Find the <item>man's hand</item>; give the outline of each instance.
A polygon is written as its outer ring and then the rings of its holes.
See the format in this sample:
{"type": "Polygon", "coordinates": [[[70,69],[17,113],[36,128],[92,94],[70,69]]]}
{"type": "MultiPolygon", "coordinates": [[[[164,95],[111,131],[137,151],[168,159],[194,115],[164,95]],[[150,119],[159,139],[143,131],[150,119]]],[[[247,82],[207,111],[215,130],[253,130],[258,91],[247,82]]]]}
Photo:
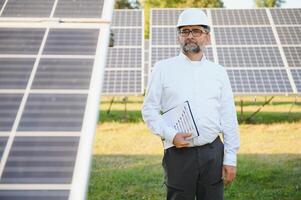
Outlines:
{"type": "Polygon", "coordinates": [[[235,179],[236,175],[236,168],[235,166],[223,165],[222,170],[222,177],[224,181],[224,184],[227,185],[228,185],[235,179]]]}
{"type": "Polygon", "coordinates": [[[175,148],[181,148],[186,147],[191,143],[187,141],[186,138],[191,136],[193,134],[189,133],[177,133],[174,138],[173,140],[173,144],[177,147],[175,148]]]}

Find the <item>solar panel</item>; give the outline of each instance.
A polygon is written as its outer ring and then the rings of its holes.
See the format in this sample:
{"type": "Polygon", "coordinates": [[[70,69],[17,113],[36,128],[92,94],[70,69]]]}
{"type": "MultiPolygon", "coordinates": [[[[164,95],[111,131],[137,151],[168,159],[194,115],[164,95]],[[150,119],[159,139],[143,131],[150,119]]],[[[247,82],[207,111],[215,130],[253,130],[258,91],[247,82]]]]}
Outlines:
{"type": "Polygon", "coordinates": [[[135,93],[141,93],[142,89],[142,77],[143,75],[141,70],[106,70],[104,77],[103,91],[101,92],[105,95],[109,94],[112,95],[118,95],[122,94],[125,95],[129,95],[135,93]]]}
{"type": "Polygon", "coordinates": [[[8,0],[6,5],[1,16],[2,17],[49,17],[53,8],[55,0],[8,0]]]}
{"type": "MultiPolygon", "coordinates": [[[[104,4],[104,0],[7,0],[7,2],[0,17],[10,17],[19,18],[23,17],[30,18],[53,18],[51,17],[60,18],[71,18],[75,19],[82,18],[101,18],[104,4]]],[[[3,2],[0,2],[0,5],[3,4],[3,2]]]]}
{"type": "Polygon", "coordinates": [[[292,75],[293,78],[296,86],[296,88],[299,94],[300,92],[301,94],[301,69],[291,69],[292,75]]]}
{"type": "Polygon", "coordinates": [[[32,71],[35,60],[34,58],[0,58],[0,89],[25,89],[31,72],[32,71]]]}
{"type": "Polygon", "coordinates": [[[128,29],[122,28],[112,28],[111,30],[114,35],[114,46],[142,46],[141,33],[142,35],[141,27],[139,28],[126,28],[128,29]]]}
{"type": "Polygon", "coordinates": [[[269,25],[269,20],[266,12],[265,9],[213,9],[211,10],[212,20],[212,24],[215,25],[232,25],[230,26],[237,25],[244,25],[248,26],[253,25],[269,25]]]}
{"type": "Polygon", "coordinates": [[[45,33],[45,29],[41,28],[1,28],[0,31],[0,54],[37,54],[40,46],[42,42],[43,37],[45,33]]]}
{"type": "Polygon", "coordinates": [[[56,7],[54,14],[54,17],[67,18],[101,18],[103,7],[104,0],[59,0],[56,7]]]}
{"type": "Polygon", "coordinates": [[[71,182],[76,158],[77,148],[79,141],[79,137],[16,137],[13,144],[1,179],[1,183],[5,184],[51,184],[49,183],[58,184],[67,184],[71,182]]]}
{"type": "Polygon", "coordinates": [[[271,27],[215,27],[214,30],[215,38],[217,46],[218,45],[267,45],[272,44],[276,45],[276,41],[271,27]]]}
{"type": "Polygon", "coordinates": [[[107,68],[112,68],[127,69],[132,68],[139,69],[141,68],[141,64],[142,56],[141,48],[110,48],[108,54],[108,59],[107,68]]]}
{"type": "Polygon", "coordinates": [[[254,69],[250,70],[242,69],[237,70],[227,69],[227,71],[231,84],[234,93],[245,94],[265,94],[269,93],[276,94],[291,93],[293,92],[286,70],[274,69],[254,69]]]}
{"type": "Polygon", "coordinates": [[[289,67],[301,67],[301,47],[299,46],[291,46],[289,47],[283,47],[283,50],[285,54],[288,64],[289,67]]]}
{"type": "Polygon", "coordinates": [[[277,25],[286,25],[291,24],[289,25],[301,24],[301,9],[297,8],[284,8],[278,9],[280,8],[276,8],[274,9],[270,9],[271,14],[273,18],[274,23],[277,25]]]}
{"type": "Polygon", "coordinates": [[[59,200],[68,200],[69,195],[69,191],[67,190],[51,190],[53,191],[45,190],[0,190],[0,199],[7,200],[42,200],[40,199],[47,200],[54,200],[52,199],[59,200]]]}
{"type": "Polygon", "coordinates": [[[301,44],[301,36],[300,38],[301,32],[301,26],[296,26],[294,27],[276,27],[279,37],[281,44],[286,45],[292,45],[301,44]]]}
{"type": "MultiPolygon", "coordinates": [[[[0,116],[0,132],[10,132],[12,128],[16,116],[23,96],[23,94],[16,94],[0,93],[0,109],[1,107],[0,116]]],[[[1,140],[1,136],[0,138],[1,140]]]]}
{"type": "Polygon", "coordinates": [[[176,45],[178,44],[177,39],[177,31],[175,27],[153,27],[151,31],[152,37],[152,45],[176,45]]]}
{"type": "Polygon", "coordinates": [[[114,47],[109,48],[109,52],[107,58],[107,63],[103,87],[103,95],[135,95],[143,93],[144,85],[143,78],[144,80],[144,32],[143,23],[144,23],[142,10],[121,10],[115,9],[113,16],[113,22],[111,30],[114,36],[114,47]]]}
{"type": "MultiPolygon", "coordinates": [[[[231,75],[231,82],[234,88],[235,94],[286,94],[297,93],[292,73],[288,67],[300,67],[301,54],[300,41],[301,30],[300,21],[300,17],[301,9],[270,9],[266,8],[252,9],[236,9],[206,8],[206,12],[209,18],[209,22],[212,23],[211,44],[205,53],[208,59],[217,62],[226,67],[231,75]],[[272,86],[277,78],[281,81],[272,86]],[[243,82],[242,78],[248,79],[243,82]]],[[[179,50],[179,45],[177,42],[175,24],[182,9],[152,9],[151,14],[150,65],[151,68],[157,61],[178,55],[179,50]]]]}
{"type": "Polygon", "coordinates": [[[219,63],[224,66],[227,67],[239,67],[243,68],[248,67],[250,68],[255,67],[284,67],[284,64],[281,58],[280,52],[278,48],[276,47],[217,47],[217,51],[219,63]]]}
{"type": "Polygon", "coordinates": [[[129,10],[115,9],[113,15],[112,23],[111,26],[114,27],[141,27],[141,25],[143,22],[143,12],[142,14],[141,10],[132,10],[134,9],[129,10]]]}
{"type": "MultiPolygon", "coordinates": [[[[92,23],[88,20],[84,20],[80,23],[50,23],[49,18],[42,21],[30,20],[26,24],[17,22],[6,23],[0,20],[0,159],[0,199],[15,200],[50,200],[85,199],[92,151],[92,142],[98,115],[99,97],[101,89],[101,76],[104,72],[107,44],[109,36],[109,23],[113,9],[113,1],[102,2],[98,1],[74,1],[70,2],[61,0],[61,3],[66,3],[76,12],[69,13],[65,10],[68,16],[81,18],[83,13],[94,13],[92,7],[105,7],[107,12],[100,23],[92,23]]],[[[19,13],[18,6],[23,5],[20,0],[8,0],[12,7],[11,11],[6,6],[6,13],[19,13]]],[[[30,8],[27,4],[21,14],[32,17],[35,11],[26,10],[30,8]]],[[[49,5],[44,1],[30,0],[23,3],[38,3],[34,7],[41,3],[43,8],[49,5]]],[[[56,1],[58,6],[60,1],[56,1]]]]}

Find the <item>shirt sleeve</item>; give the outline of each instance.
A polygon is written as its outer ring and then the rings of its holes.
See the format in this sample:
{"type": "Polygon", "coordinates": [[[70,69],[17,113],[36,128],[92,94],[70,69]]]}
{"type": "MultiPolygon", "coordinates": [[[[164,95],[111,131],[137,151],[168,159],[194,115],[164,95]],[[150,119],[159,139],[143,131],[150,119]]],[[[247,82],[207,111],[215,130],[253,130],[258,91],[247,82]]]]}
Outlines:
{"type": "Polygon", "coordinates": [[[177,131],[171,127],[167,126],[165,122],[164,122],[161,113],[160,115],[161,107],[161,102],[163,87],[162,77],[161,72],[159,66],[157,66],[157,63],[153,69],[148,85],[142,108],[142,116],[148,127],[154,134],[160,136],[162,140],[166,140],[172,143],[174,137],[177,133],[177,131]]]}
{"type": "Polygon", "coordinates": [[[235,106],[233,94],[231,86],[230,81],[226,72],[225,73],[224,84],[223,86],[221,100],[221,126],[224,138],[224,157],[223,164],[226,165],[236,166],[237,162],[237,152],[240,146],[239,131],[235,106]]]}

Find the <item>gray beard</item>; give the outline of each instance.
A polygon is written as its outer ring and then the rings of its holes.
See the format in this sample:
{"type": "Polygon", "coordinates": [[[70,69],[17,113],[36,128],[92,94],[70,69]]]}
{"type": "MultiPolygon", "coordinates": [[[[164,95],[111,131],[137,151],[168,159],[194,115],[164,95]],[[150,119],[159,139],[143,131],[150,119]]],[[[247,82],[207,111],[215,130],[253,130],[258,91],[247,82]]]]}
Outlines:
{"type": "Polygon", "coordinates": [[[185,43],[182,47],[183,52],[186,53],[199,53],[201,50],[200,46],[195,43],[189,42],[191,43],[185,43]]]}

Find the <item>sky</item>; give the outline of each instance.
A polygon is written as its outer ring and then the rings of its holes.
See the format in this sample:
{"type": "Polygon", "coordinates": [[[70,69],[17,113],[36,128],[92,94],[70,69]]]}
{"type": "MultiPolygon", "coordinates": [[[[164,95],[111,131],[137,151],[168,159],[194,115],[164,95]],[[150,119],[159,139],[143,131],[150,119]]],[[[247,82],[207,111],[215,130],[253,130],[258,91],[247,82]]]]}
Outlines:
{"type": "MultiPolygon", "coordinates": [[[[225,9],[226,8],[255,8],[255,1],[253,0],[223,0],[225,9]]],[[[301,0],[285,0],[285,4],[284,2],[281,6],[281,8],[301,8],[301,0]]]]}

